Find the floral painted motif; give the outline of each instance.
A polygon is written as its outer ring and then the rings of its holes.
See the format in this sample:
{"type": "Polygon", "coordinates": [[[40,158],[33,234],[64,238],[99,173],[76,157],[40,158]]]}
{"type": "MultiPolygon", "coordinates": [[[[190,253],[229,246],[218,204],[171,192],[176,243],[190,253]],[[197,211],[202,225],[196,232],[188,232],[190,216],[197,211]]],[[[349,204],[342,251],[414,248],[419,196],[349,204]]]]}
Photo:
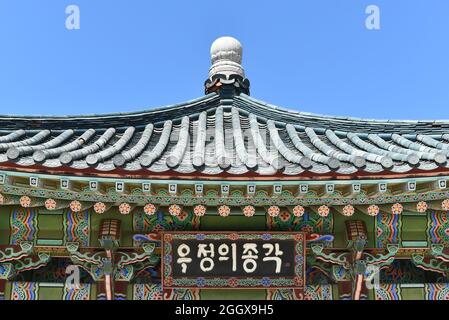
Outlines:
{"type": "Polygon", "coordinates": [[[403,212],[403,208],[402,204],[398,203],[397,203],[393,205],[392,204],[391,212],[392,210],[392,214],[397,215],[401,214],[403,212]]]}
{"type": "Polygon", "coordinates": [[[199,217],[201,217],[205,215],[206,211],[206,207],[202,205],[198,205],[194,207],[194,214],[199,217]]]}
{"type": "Polygon", "coordinates": [[[236,278],[230,278],[228,281],[230,287],[234,287],[233,288],[238,286],[238,279],[236,278]]]}
{"type": "Polygon", "coordinates": [[[50,211],[55,210],[56,208],[56,201],[52,199],[47,199],[44,204],[46,209],[50,211]]]}
{"type": "Polygon", "coordinates": [[[179,205],[174,204],[169,207],[169,211],[170,215],[175,216],[179,216],[181,212],[182,209],[181,208],[179,205]]]}
{"type": "Polygon", "coordinates": [[[234,241],[238,240],[240,238],[239,234],[235,233],[232,233],[228,235],[228,239],[234,241]]]}
{"type": "Polygon", "coordinates": [[[156,210],[156,206],[150,203],[150,204],[145,205],[144,210],[145,214],[151,216],[155,214],[157,209],[156,210]]]}
{"type": "Polygon", "coordinates": [[[231,211],[229,206],[223,205],[219,207],[218,212],[221,217],[226,217],[230,215],[230,211],[231,211]]]}
{"type": "Polygon", "coordinates": [[[268,213],[270,217],[275,217],[279,216],[280,212],[280,208],[277,206],[270,206],[268,209],[268,213]]]}
{"type": "Polygon", "coordinates": [[[304,215],[305,211],[304,207],[303,207],[299,205],[298,205],[293,208],[293,213],[295,217],[302,217],[304,215]]]}
{"type": "Polygon", "coordinates": [[[180,216],[177,216],[177,219],[182,222],[186,220],[189,216],[189,214],[185,211],[180,211],[182,212],[178,215],[180,216]]]}
{"type": "Polygon", "coordinates": [[[449,211],[449,199],[444,199],[446,200],[442,201],[442,210],[447,211],[449,211]]]}
{"type": "Polygon", "coordinates": [[[270,287],[271,283],[271,279],[266,277],[265,277],[263,278],[262,278],[261,282],[262,286],[266,287],[270,287]]]}
{"type": "MultiPolygon", "coordinates": [[[[302,232],[304,232],[310,235],[313,234],[324,235],[333,233],[333,216],[330,212],[329,216],[323,217],[314,212],[309,212],[307,209],[301,217],[298,217],[292,214],[287,211],[283,211],[276,217],[271,217],[267,215],[267,224],[268,230],[275,231],[302,232]]],[[[330,241],[327,245],[331,245],[330,241]]]]}
{"type": "Polygon", "coordinates": [[[355,211],[354,207],[352,205],[348,205],[343,208],[343,215],[348,217],[353,216],[353,215],[355,211]]]}
{"type": "Polygon", "coordinates": [[[422,201],[418,202],[416,207],[418,212],[421,213],[425,213],[427,211],[428,207],[427,203],[425,201],[422,201]]]}
{"type": "Polygon", "coordinates": [[[377,216],[379,214],[380,210],[378,206],[376,205],[372,205],[370,206],[369,206],[367,210],[368,214],[368,215],[373,216],[377,216]]]}
{"type": "Polygon", "coordinates": [[[329,207],[324,205],[318,208],[318,214],[322,217],[327,217],[329,215],[330,211],[329,207]]]}
{"type": "Polygon", "coordinates": [[[71,202],[69,208],[70,206],[71,211],[76,212],[80,212],[81,210],[82,205],[81,204],[78,200],[75,200],[71,202]]]}
{"type": "Polygon", "coordinates": [[[243,210],[243,214],[247,217],[251,217],[255,215],[255,208],[252,206],[245,206],[243,210]]]}
{"type": "Polygon", "coordinates": [[[131,211],[131,206],[127,203],[123,203],[119,205],[119,212],[123,215],[129,215],[131,211]]]}
{"type": "MultiPolygon", "coordinates": [[[[142,209],[132,210],[133,220],[133,228],[134,232],[141,234],[156,233],[161,231],[188,230],[195,230],[199,228],[201,218],[193,214],[193,210],[188,211],[184,210],[180,212],[177,216],[172,215],[165,212],[160,209],[158,209],[154,215],[147,215],[142,209]]],[[[138,245],[136,241],[135,239],[135,245],[138,245]]]]}
{"type": "Polygon", "coordinates": [[[102,202],[98,202],[96,203],[95,203],[94,207],[94,211],[98,214],[103,214],[106,210],[106,205],[102,202]]]}
{"type": "Polygon", "coordinates": [[[289,221],[291,217],[291,214],[287,211],[283,211],[278,215],[279,219],[283,222],[289,221]]]}
{"type": "Polygon", "coordinates": [[[31,198],[27,196],[22,196],[19,201],[20,205],[24,208],[29,208],[31,204],[31,198]]]}

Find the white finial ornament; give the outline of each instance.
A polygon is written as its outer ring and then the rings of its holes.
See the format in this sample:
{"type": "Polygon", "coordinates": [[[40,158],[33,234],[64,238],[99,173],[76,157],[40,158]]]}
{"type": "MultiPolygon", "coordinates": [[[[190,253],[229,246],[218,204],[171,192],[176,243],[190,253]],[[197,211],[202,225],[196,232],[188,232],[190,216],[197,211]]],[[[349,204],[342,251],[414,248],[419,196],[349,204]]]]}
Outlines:
{"type": "Polygon", "coordinates": [[[209,78],[211,78],[215,75],[219,74],[227,76],[227,78],[232,75],[238,75],[245,78],[244,68],[241,66],[242,60],[242,46],[240,42],[236,39],[231,37],[221,37],[214,41],[211,47],[211,61],[212,65],[209,71],[209,78]]]}

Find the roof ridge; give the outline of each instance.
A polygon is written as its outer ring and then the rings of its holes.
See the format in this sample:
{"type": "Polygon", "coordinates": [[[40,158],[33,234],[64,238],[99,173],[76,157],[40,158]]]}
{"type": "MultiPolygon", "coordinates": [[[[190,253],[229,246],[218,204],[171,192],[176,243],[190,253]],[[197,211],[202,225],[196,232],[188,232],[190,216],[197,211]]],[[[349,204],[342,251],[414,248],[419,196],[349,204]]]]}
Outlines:
{"type": "Polygon", "coordinates": [[[295,110],[283,107],[278,106],[242,93],[239,97],[244,100],[248,102],[252,102],[257,104],[268,109],[272,109],[280,112],[281,113],[295,114],[301,116],[311,117],[318,118],[326,120],[334,120],[353,121],[373,123],[379,124],[382,123],[387,123],[391,125],[396,123],[425,124],[449,124],[449,119],[421,120],[413,120],[391,119],[373,119],[357,117],[322,114],[315,113],[295,110]]]}
{"type": "Polygon", "coordinates": [[[70,115],[59,115],[55,116],[49,115],[32,115],[28,116],[16,115],[4,115],[0,114],[0,120],[10,120],[14,119],[25,120],[54,120],[56,121],[67,120],[84,119],[82,120],[94,119],[98,120],[98,119],[115,117],[130,116],[134,116],[149,115],[188,107],[194,104],[196,104],[210,100],[220,97],[215,93],[211,93],[206,95],[180,103],[166,105],[164,106],[139,111],[121,112],[116,112],[100,114],[70,115]]]}

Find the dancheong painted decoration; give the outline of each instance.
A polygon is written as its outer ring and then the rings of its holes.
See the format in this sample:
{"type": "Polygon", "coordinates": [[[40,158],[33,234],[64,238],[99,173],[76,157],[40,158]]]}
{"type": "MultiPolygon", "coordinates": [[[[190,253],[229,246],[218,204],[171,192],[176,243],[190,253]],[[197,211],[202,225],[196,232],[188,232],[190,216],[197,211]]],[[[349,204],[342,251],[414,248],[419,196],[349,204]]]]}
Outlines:
{"type": "Polygon", "coordinates": [[[55,117],[0,116],[0,299],[13,300],[50,299],[73,300],[171,300],[224,299],[237,296],[242,299],[335,300],[398,300],[402,299],[447,300],[449,289],[449,189],[449,121],[395,121],[326,116],[286,110],[251,97],[249,81],[242,66],[242,47],[236,39],[225,37],[214,42],[211,49],[212,64],[202,97],[176,105],[134,113],[55,117]]]}
{"type": "Polygon", "coordinates": [[[260,232],[256,233],[228,232],[202,232],[198,233],[184,232],[163,232],[162,237],[162,285],[164,289],[169,288],[248,288],[253,289],[276,288],[303,290],[305,283],[305,235],[301,233],[276,233],[260,232]]]}

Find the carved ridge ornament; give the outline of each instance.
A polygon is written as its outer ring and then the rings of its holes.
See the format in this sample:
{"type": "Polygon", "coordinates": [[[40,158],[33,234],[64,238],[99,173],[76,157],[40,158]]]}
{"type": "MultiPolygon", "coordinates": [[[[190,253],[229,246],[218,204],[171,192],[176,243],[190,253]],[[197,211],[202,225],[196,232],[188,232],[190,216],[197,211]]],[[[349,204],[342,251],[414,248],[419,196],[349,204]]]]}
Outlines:
{"type": "Polygon", "coordinates": [[[188,289],[228,289],[239,288],[264,289],[287,288],[302,292],[305,286],[305,253],[306,245],[304,233],[277,232],[162,232],[162,285],[164,290],[179,289],[183,288],[188,289]]]}

